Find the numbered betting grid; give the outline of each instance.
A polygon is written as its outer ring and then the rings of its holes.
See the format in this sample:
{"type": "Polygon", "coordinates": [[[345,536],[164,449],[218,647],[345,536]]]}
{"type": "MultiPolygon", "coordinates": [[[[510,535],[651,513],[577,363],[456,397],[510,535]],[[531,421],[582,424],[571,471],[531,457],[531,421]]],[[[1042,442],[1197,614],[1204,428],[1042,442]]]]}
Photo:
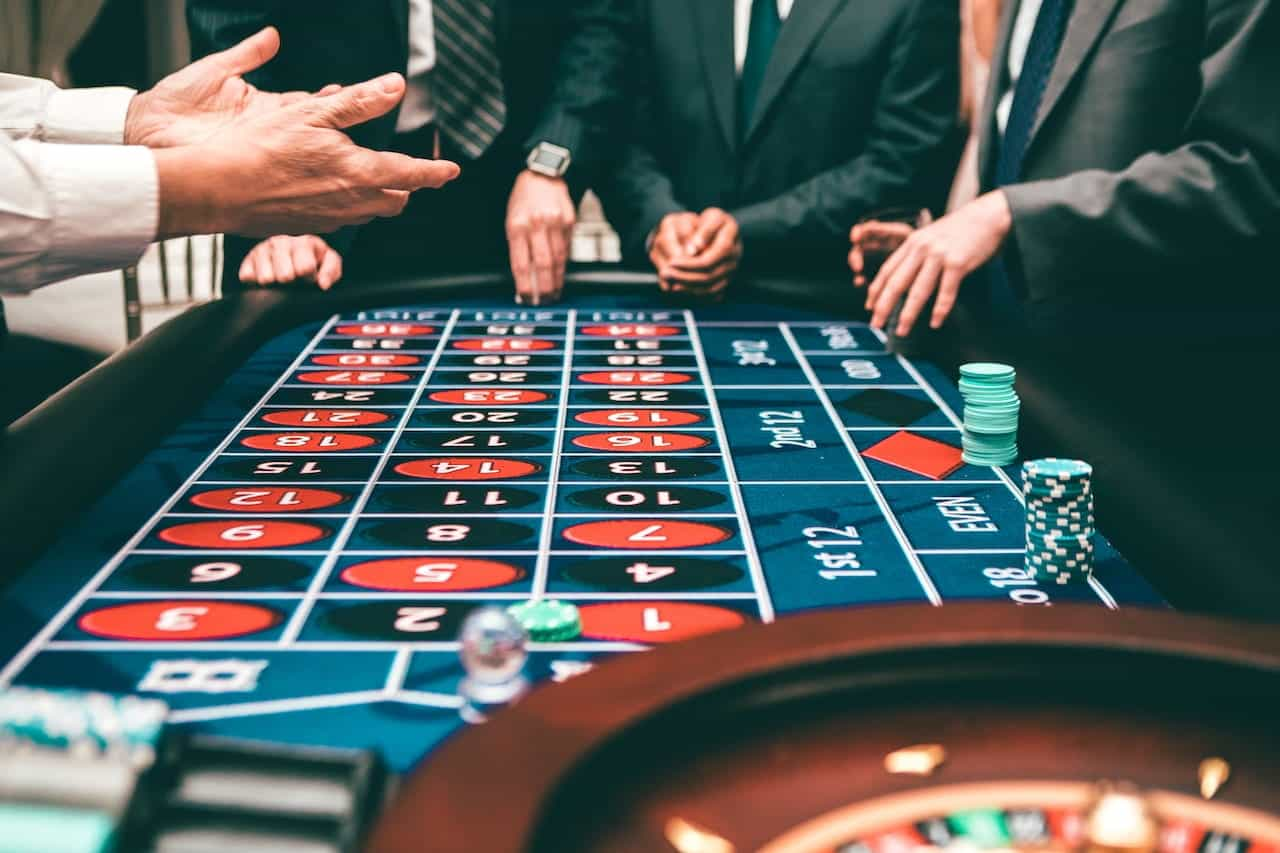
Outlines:
{"type": "MultiPolygon", "coordinates": [[[[899,394],[932,412],[912,434],[958,435],[960,422],[952,407],[909,360],[891,355],[866,326],[817,322],[696,321],[691,312],[395,310],[330,318],[248,414],[159,510],[0,674],[6,684],[40,651],[109,651],[141,640],[152,653],[181,653],[214,646],[224,652],[393,650],[383,696],[396,693],[414,651],[454,651],[453,632],[469,606],[547,596],[575,601],[584,614],[584,637],[534,651],[594,653],[635,649],[804,608],[883,601],[985,597],[1025,604],[1049,603],[1049,594],[1015,573],[1022,551],[1009,542],[936,548],[920,534],[920,513],[981,495],[1021,512],[1019,487],[1001,469],[970,470],[960,499],[931,479],[901,475],[869,458],[867,448],[889,430],[849,415],[849,394],[899,394]],[[189,574],[186,590],[111,582],[116,574],[137,563],[171,560],[189,574]],[[965,560],[979,567],[980,594],[951,594],[947,580],[965,560]],[[286,564],[305,567],[305,576],[272,574],[286,564]]],[[[1095,579],[1093,599],[1115,608],[1111,594],[1095,579]]]]}

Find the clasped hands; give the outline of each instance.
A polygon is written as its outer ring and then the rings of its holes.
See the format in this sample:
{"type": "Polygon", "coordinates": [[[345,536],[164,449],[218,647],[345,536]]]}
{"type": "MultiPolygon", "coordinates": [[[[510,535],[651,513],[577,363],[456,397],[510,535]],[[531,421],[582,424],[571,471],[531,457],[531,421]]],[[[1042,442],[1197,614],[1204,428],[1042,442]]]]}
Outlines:
{"type": "Polygon", "coordinates": [[[704,298],[719,298],[726,290],[741,260],[743,249],[738,222],[734,217],[723,210],[712,207],[699,214],[691,212],[670,213],[661,220],[650,241],[649,256],[657,273],[660,289],[666,292],[704,298]]]}

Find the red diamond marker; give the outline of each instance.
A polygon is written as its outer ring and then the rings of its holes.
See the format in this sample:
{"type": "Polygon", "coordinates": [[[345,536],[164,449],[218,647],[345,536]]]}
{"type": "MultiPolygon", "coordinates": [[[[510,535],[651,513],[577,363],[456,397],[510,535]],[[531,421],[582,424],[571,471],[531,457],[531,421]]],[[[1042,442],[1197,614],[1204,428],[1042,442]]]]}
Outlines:
{"type": "Polygon", "coordinates": [[[936,480],[944,479],[963,466],[962,450],[949,444],[906,431],[900,431],[862,452],[863,456],[936,480]]]}

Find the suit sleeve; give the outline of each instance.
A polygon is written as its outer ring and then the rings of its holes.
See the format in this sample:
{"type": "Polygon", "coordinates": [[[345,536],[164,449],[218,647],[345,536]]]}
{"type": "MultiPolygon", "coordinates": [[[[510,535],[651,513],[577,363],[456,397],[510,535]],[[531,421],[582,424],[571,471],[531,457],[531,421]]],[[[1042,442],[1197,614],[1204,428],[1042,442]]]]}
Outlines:
{"type": "Polygon", "coordinates": [[[633,4],[628,0],[569,0],[568,34],[557,61],[556,83],[538,122],[525,141],[529,150],[543,140],[568,148],[573,154],[573,163],[567,178],[579,189],[583,189],[599,172],[606,157],[607,141],[620,119],[623,97],[627,26],[633,4]]]}
{"type": "Polygon", "coordinates": [[[1184,144],[1168,151],[1146,153],[1120,172],[1086,170],[1057,179],[1004,187],[1013,215],[1013,241],[1035,299],[1035,281],[1086,282],[1114,278],[1106,273],[1154,259],[1161,268],[1205,261],[1207,256],[1227,258],[1280,233],[1280,114],[1275,101],[1280,83],[1280,11],[1276,0],[1210,0],[1207,5],[1204,50],[1200,65],[1201,95],[1187,124],[1184,144]]]}
{"type": "Polygon", "coordinates": [[[647,242],[650,235],[666,215],[688,209],[677,199],[674,186],[655,154],[659,124],[653,98],[652,78],[647,74],[653,63],[649,37],[643,30],[645,24],[639,17],[631,23],[635,31],[630,40],[632,47],[627,63],[629,70],[626,92],[630,116],[623,122],[619,146],[610,159],[607,170],[596,188],[610,222],[620,236],[624,261],[631,264],[647,265],[647,242]]]}
{"type": "Polygon", "coordinates": [[[958,133],[959,73],[959,3],[917,0],[904,18],[890,53],[888,68],[882,81],[868,143],[860,155],[840,166],[820,174],[775,197],[731,211],[739,223],[747,253],[766,252],[778,244],[824,245],[834,241],[844,242],[854,222],[878,208],[903,204],[931,206],[944,199],[958,133]]]}

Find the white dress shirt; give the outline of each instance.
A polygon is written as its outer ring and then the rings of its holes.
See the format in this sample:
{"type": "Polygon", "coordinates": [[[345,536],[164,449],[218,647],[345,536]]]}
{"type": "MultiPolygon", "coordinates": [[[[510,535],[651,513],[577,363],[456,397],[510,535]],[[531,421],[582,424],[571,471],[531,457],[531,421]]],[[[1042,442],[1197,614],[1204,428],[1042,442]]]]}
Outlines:
{"type": "MultiPolygon", "coordinates": [[[[735,63],[736,71],[740,75],[744,66],[748,46],[750,22],[753,0],[735,0],[734,16],[735,56],[735,63]]],[[[778,13],[781,20],[785,22],[792,10],[795,0],[777,0],[778,13]]],[[[704,2],[704,0],[691,0],[691,2],[704,2]]]]}
{"type": "Polygon", "coordinates": [[[401,105],[396,126],[396,133],[407,133],[422,127],[433,120],[435,112],[430,89],[430,74],[436,63],[436,52],[432,2],[428,0],[409,0],[408,27],[409,52],[406,73],[406,92],[401,105]]]}
{"type": "Polygon", "coordinates": [[[1006,129],[1012,109],[1017,85],[1022,71],[1043,0],[1022,0],[1017,15],[1011,35],[1008,56],[1007,86],[997,106],[996,115],[999,131],[1002,137],[1006,129]]]}
{"type": "Polygon", "coordinates": [[[123,267],[135,262],[157,234],[159,202],[158,177],[153,154],[144,147],[122,145],[125,121],[134,90],[119,88],[62,90],[45,80],[0,73],[0,292],[21,293],[74,276],[123,267]]]}

